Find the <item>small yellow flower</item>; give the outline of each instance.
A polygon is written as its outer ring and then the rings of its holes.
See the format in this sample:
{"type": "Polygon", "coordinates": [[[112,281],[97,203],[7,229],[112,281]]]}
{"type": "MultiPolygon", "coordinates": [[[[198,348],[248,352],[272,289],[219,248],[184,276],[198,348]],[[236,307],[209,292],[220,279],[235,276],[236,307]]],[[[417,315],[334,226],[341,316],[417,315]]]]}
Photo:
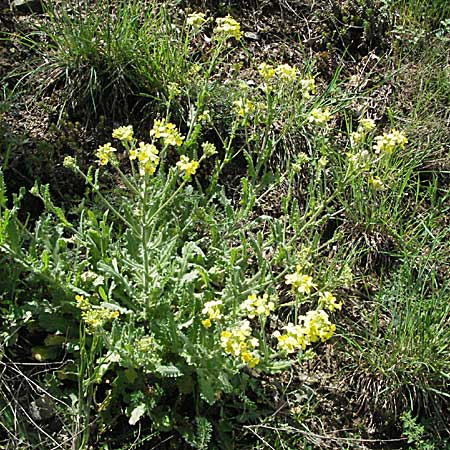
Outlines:
{"type": "Polygon", "coordinates": [[[308,99],[313,95],[315,94],[316,88],[315,82],[314,78],[306,78],[308,79],[304,79],[300,80],[300,83],[302,95],[303,99],[307,100],[308,99]]]}
{"type": "Polygon", "coordinates": [[[305,350],[310,343],[307,336],[307,332],[306,328],[302,325],[294,325],[290,323],[282,329],[286,331],[283,335],[279,331],[275,331],[273,335],[278,341],[278,349],[284,352],[289,354],[299,350],[300,349],[305,350]]]}
{"type": "Polygon", "coordinates": [[[303,321],[307,338],[308,338],[309,342],[317,342],[319,339],[323,342],[328,339],[332,336],[336,328],[336,326],[329,321],[328,315],[323,309],[317,309],[319,310],[310,311],[303,317],[303,321]]]}
{"type": "Polygon", "coordinates": [[[326,291],[324,293],[320,292],[319,295],[319,304],[323,306],[325,308],[332,312],[337,309],[340,310],[342,309],[342,302],[337,302],[337,301],[336,297],[330,292],[326,291]]]}
{"type": "Polygon", "coordinates": [[[123,126],[113,130],[112,137],[118,139],[123,142],[131,142],[133,138],[133,129],[132,125],[128,125],[130,126],[123,126]]]}
{"type": "Polygon", "coordinates": [[[107,165],[112,159],[113,157],[114,152],[116,152],[116,148],[112,147],[111,143],[108,143],[104,145],[99,147],[96,152],[96,155],[99,160],[99,164],[103,166],[107,165]]]}
{"type": "Polygon", "coordinates": [[[326,124],[327,122],[331,120],[332,116],[329,110],[329,108],[321,109],[323,108],[314,108],[310,113],[308,117],[308,121],[313,124],[320,125],[326,124]]]}
{"type": "Polygon", "coordinates": [[[97,308],[95,309],[83,310],[81,315],[83,320],[87,326],[88,332],[93,333],[98,328],[105,325],[106,323],[115,319],[119,317],[119,312],[110,310],[105,308],[97,308]]]}
{"type": "Polygon", "coordinates": [[[216,21],[217,26],[214,30],[215,34],[224,39],[232,38],[233,37],[239,41],[241,36],[240,24],[229,15],[222,18],[217,18],[216,21]]]}
{"type": "Polygon", "coordinates": [[[382,190],[384,186],[382,181],[379,177],[375,176],[377,177],[370,177],[368,181],[369,185],[376,191],[378,191],[382,190]]]}
{"type": "Polygon", "coordinates": [[[139,143],[139,148],[134,151],[136,152],[130,152],[130,159],[138,158],[139,164],[139,168],[141,176],[145,175],[143,174],[153,175],[155,172],[159,163],[158,150],[155,145],[142,142],[139,143]]]}
{"type": "Polygon", "coordinates": [[[194,160],[189,160],[189,158],[185,155],[181,155],[179,160],[176,164],[176,165],[181,172],[185,172],[183,178],[186,179],[190,179],[191,176],[195,174],[199,166],[199,162],[194,160]]]}
{"type": "Polygon", "coordinates": [[[240,324],[234,328],[222,331],[220,338],[220,344],[224,351],[226,353],[236,358],[238,358],[249,367],[252,368],[259,364],[260,358],[256,349],[259,345],[259,341],[255,338],[251,338],[251,328],[248,320],[244,320],[240,324]]]}
{"type": "Polygon", "coordinates": [[[278,78],[279,79],[284,82],[293,82],[296,80],[297,76],[297,70],[295,66],[293,67],[288,64],[283,64],[276,67],[275,72],[278,78]]]}
{"type": "Polygon", "coordinates": [[[309,295],[311,293],[311,289],[315,288],[318,286],[313,282],[313,278],[311,276],[302,274],[297,268],[296,272],[292,274],[285,275],[285,280],[286,284],[291,284],[293,292],[305,293],[309,295]]]}
{"type": "Polygon", "coordinates": [[[233,102],[233,105],[235,109],[236,114],[240,117],[244,118],[252,112],[253,112],[255,108],[253,103],[250,100],[242,98],[238,100],[233,102]]]}
{"type": "Polygon", "coordinates": [[[351,144],[353,147],[364,141],[365,137],[365,136],[364,132],[358,131],[354,132],[353,131],[350,135],[350,140],[351,144]]]}
{"type": "Polygon", "coordinates": [[[177,83],[173,82],[169,82],[168,85],[168,94],[170,99],[172,99],[180,95],[181,91],[180,87],[177,83]]]}
{"type": "Polygon", "coordinates": [[[210,111],[208,110],[204,110],[198,117],[199,122],[204,123],[211,123],[212,119],[211,118],[210,111]]]}
{"type": "Polygon", "coordinates": [[[64,158],[63,165],[64,167],[68,169],[72,169],[72,170],[76,169],[77,165],[75,157],[67,156],[64,158]]]}
{"type": "Polygon", "coordinates": [[[353,170],[358,171],[368,171],[370,168],[371,160],[371,156],[369,152],[365,149],[355,153],[346,153],[347,158],[348,156],[348,161],[353,170]]]}
{"type": "Polygon", "coordinates": [[[319,168],[323,169],[327,166],[328,162],[328,158],[326,156],[323,156],[318,160],[318,164],[319,168]]]}
{"type": "Polygon", "coordinates": [[[403,149],[408,140],[404,133],[394,129],[389,133],[385,133],[381,136],[376,136],[375,139],[376,142],[374,146],[374,150],[376,154],[382,153],[389,154],[393,152],[396,147],[403,149]]]}
{"type": "Polygon", "coordinates": [[[266,81],[268,81],[272,79],[276,76],[276,72],[274,67],[271,65],[264,62],[258,66],[258,71],[261,77],[266,81]]]}
{"type": "Polygon", "coordinates": [[[212,323],[210,319],[208,318],[206,319],[205,319],[201,321],[202,325],[206,328],[210,328],[212,325],[212,323]]]}
{"type": "Polygon", "coordinates": [[[83,311],[86,310],[90,309],[91,306],[89,302],[84,296],[80,295],[76,295],[75,298],[77,306],[77,308],[78,308],[83,311]]]}
{"type": "Polygon", "coordinates": [[[166,121],[164,118],[160,120],[155,120],[153,127],[150,131],[150,136],[159,139],[163,139],[164,143],[167,147],[169,145],[176,146],[181,146],[184,138],[177,129],[175,125],[171,123],[166,121]]]}
{"type": "Polygon", "coordinates": [[[197,12],[195,13],[189,14],[186,20],[187,25],[192,27],[194,30],[198,30],[201,28],[205,21],[205,14],[201,12],[197,12]]]}
{"type": "Polygon", "coordinates": [[[358,128],[360,131],[364,131],[366,132],[370,131],[375,128],[375,121],[372,119],[368,118],[364,118],[360,120],[358,128]]]}
{"type": "Polygon", "coordinates": [[[203,151],[203,154],[207,157],[213,156],[213,155],[217,154],[217,150],[214,144],[208,142],[204,142],[201,146],[203,151]]]}
{"type": "Polygon", "coordinates": [[[221,312],[222,302],[223,301],[217,300],[205,303],[204,307],[202,310],[202,314],[209,316],[201,321],[202,325],[206,328],[210,328],[212,325],[212,321],[219,321],[222,316],[221,312]]]}
{"type": "Polygon", "coordinates": [[[249,319],[255,318],[256,316],[261,317],[267,317],[275,308],[275,303],[273,299],[269,299],[268,293],[264,293],[263,296],[258,296],[255,294],[250,294],[245,301],[241,304],[241,308],[246,314],[249,319]]]}
{"type": "Polygon", "coordinates": [[[158,139],[162,137],[165,137],[166,133],[166,121],[164,118],[160,120],[155,120],[154,123],[153,127],[150,131],[150,136],[155,138],[158,139]]]}

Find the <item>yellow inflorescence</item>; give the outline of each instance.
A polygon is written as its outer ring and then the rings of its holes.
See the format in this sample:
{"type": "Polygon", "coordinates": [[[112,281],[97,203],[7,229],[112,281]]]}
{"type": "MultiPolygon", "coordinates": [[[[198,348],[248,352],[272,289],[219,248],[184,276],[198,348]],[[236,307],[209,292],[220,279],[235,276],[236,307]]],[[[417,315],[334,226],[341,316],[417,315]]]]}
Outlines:
{"type": "Polygon", "coordinates": [[[408,141],[408,140],[404,133],[394,129],[389,133],[385,133],[381,136],[374,137],[376,142],[374,146],[374,150],[377,154],[381,153],[390,154],[397,147],[403,149],[408,141]]]}
{"type": "Polygon", "coordinates": [[[221,333],[220,342],[221,346],[227,354],[239,359],[249,367],[252,368],[256,366],[260,361],[260,357],[256,349],[259,345],[259,341],[255,338],[251,337],[251,328],[248,319],[241,322],[240,326],[235,328],[226,330],[221,333]]]}
{"type": "Polygon", "coordinates": [[[370,177],[368,181],[369,185],[372,189],[376,191],[380,191],[383,189],[384,185],[381,179],[377,176],[373,177],[370,177]]]}
{"type": "Polygon", "coordinates": [[[336,328],[330,321],[326,312],[321,309],[310,311],[305,315],[299,318],[299,325],[294,325],[291,323],[284,327],[285,332],[282,335],[278,330],[272,335],[278,339],[278,349],[289,354],[301,349],[305,350],[307,346],[319,340],[323,342],[330,338],[333,334],[336,328]]]}
{"type": "Polygon", "coordinates": [[[337,302],[337,301],[336,297],[330,292],[327,291],[323,292],[319,292],[319,304],[325,308],[332,312],[337,309],[340,310],[342,309],[342,302],[337,302]]]}
{"type": "Polygon", "coordinates": [[[103,166],[107,165],[111,160],[116,149],[112,147],[111,143],[107,143],[102,146],[99,147],[96,152],[96,155],[99,161],[99,164],[103,166]]]}
{"type": "Polygon", "coordinates": [[[373,119],[369,118],[362,118],[359,123],[358,130],[359,131],[363,131],[368,132],[374,129],[375,127],[375,122],[373,119]]]}
{"type": "Polygon", "coordinates": [[[202,310],[202,314],[209,316],[202,321],[202,325],[206,328],[210,328],[213,321],[218,321],[222,317],[221,310],[222,305],[222,301],[216,300],[217,301],[212,301],[205,303],[204,307],[202,310]]]}
{"type": "Polygon", "coordinates": [[[218,36],[222,37],[223,39],[234,38],[239,41],[241,36],[240,24],[229,15],[222,18],[217,18],[216,21],[217,25],[213,32],[218,36]]]}
{"type": "Polygon", "coordinates": [[[83,310],[87,310],[90,309],[91,306],[88,300],[82,295],[77,295],[75,296],[76,304],[77,308],[78,308],[83,311],[83,310]]]}
{"type": "Polygon", "coordinates": [[[105,323],[113,320],[119,317],[120,314],[119,311],[112,311],[112,310],[100,307],[93,307],[90,303],[88,299],[81,295],[75,295],[76,306],[81,310],[81,317],[85,324],[89,333],[93,333],[99,327],[105,325],[105,323]]]}
{"type": "Polygon", "coordinates": [[[285,276],[285,280],[286,284],[290,284],[294,292],[310,294],[312,289],[317,287],[317,285],[313,283],[313,279],[311,276],[307,275],[301,273],[302,268],[299,264],[293,274],[289,274],[285,276]]]}
{"type": "Polygon", "coordinates": [[[275,70],[277,76],[281,81],[288,82],[294,82],[297,78],[297,70],[295,66],[294,67],[289,65],[290,64],[282,64],[278,66],[277,66],[275,70]]]}
{"type": "Polygon", "coordinates": [[[166,121],[164,118],[160,120],[155,120],[153,127],[150,131],[150,136],[159,139],[163,139],[164,145],[169,146],[167,145],[176,146],[181,146],[183,142],[184,138],[177,129],[175,125],[171,123],[166,121]]]}
{"type": "Polygon", "coordinates": [[[201,146],[203,151],[203,154],[207,157],[213,156],[213,155],[217,154],[217,150],[214,144],[212,143],[207,142],[203,142],[201,146]]]}
{"type": "Polygon", "coordinates": [[[255,294],[250,294],[245,301],[241,304],[241,308],[246,314],[249,319],[252,319],[256,317],[267,317],[275,308],[275,303],[272,299],[271,300],[266,292],[262,296],[258,296],[255,294]]]}
{"type": "Polygon", "coordinates": [[[264,62],[258,66],[258,71],[263,80],[268,81],[272,79],[276,76],[276,72],[275,68],[271,65],[264,62]]]}
{"type": "Polygon", "coordinates": [[[314,108],[310,113],[308,117],[308,121],[313,124],[320,125],[326,124],[327,122],[331,120],[332,116],[328,108],[322,109],[324,108],[314,108]]]}
{"type": "Polygon", "coordinates": [[[262,62],[258,67],[258,72],[263,80],[266,82],[280,81],[284,83],[292,83],[296,81],[297,77],[297,68],[288,64],[282,64],[275,67],[273,65],[262,62]]]}
{"type": "Polygon", "coordinates": [[[194,175],[199,166],[199,162],[194,160],[189,160],[189,158],[185,155],[181,155],[179,160],[176,164],[179,170],[185,173],[184,174],[183,178],[185,179],[189,179],[192,175],[194,175]]]}
{"type": "Polygon", "coordinates": [[[142,176],[146,174],[153,175],[155,172],[159,163],[158,150],[155,145],[142,142],[140,142],[139,147],[134,149],[130,150],[129,157],[130,160],[134,160],[137,159],[139,163],[139,167],[140,175],[142,176]]]}
{"type": "Polygon", "coordinates": [[[350,138],[352,146],[356,146],[361,143],[365,141],[366,137],[366,134],[375,128],[375,120],[368,118],[362,118],[359,123],[357,131],[351,133],[350,138]]]}
{"type": "Polygon", "coordinates": [[[128,125],[130,126],[122,126],[118,128],[113,130],[112,137],[118,139],[123,142],[132,142],[133,136],[133,129],[132,125],[128,125]]]}
{"type": "Polygon", "coordinates": [[[302,98],[307,99],[311,98],[311,96],[315,94],[316,88],[315,82],[314,78],[306,78],[308,79],[304,79],[300,80],[300,84],[302,93],[302,98]]]}
{"type": "Polygon", "coordinates": [[[205,22],[205,14],[201,12],[197,12],[195,13],[189,14],[186,20],[187,25],[192,27],[195,30],[199,30],[205,22]]]}
{"type": "Polygon", "coordinates": [[[105,325],[105,323],[113,320],[119,317],[119,311],[112,311],[108,309],[104,308],[100,308],[98,309],[90,309],[82,312],[81,316],[86,325],[92,333],[96,328],[105,325]]]}
{"type": "Polygon", "coordinates": [[[233,102],[233,105],[235,109],[237,116],[241,117],[245,117],[254,111],[255,107],[253,103],[250,100],[242,98],[238,100],[233,102]]]}

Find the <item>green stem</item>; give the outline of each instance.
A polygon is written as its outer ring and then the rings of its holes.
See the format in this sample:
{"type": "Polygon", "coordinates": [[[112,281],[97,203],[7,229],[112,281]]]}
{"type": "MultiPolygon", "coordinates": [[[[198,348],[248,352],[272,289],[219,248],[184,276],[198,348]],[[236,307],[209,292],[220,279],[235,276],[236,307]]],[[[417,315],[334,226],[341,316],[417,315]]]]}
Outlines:
{"type": "Polygon", "coordinates": [[[136,231],[135,227],[113,206],[99,190],[97,185],[93,183],[92,182],[77,166],[76,168],[76,172],[82,176],[86,183],[90,185],[106,206],[125,224],[131,229],[135,231],[136,231]]]}

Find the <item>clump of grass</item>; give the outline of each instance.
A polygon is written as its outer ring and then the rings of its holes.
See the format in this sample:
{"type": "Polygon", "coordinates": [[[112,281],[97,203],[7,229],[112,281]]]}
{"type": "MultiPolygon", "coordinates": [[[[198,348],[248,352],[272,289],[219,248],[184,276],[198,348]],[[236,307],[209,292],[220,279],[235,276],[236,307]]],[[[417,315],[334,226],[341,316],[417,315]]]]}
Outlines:
{"type": "Polygon", "coordinates": [[[153,98],[160,96],[167,97],[170,83],[188,83],[191,66],[198,60],[199,53],[188,45],[194,31],[180,17],[175,24],[169,16],[167,3],[148,2],[143,9],[141,2],[136,0],[113,3],[103,0],[94,3],[79,0],[73,4],[46,2],[44,10],[47,18],[33,32],[21,37],[23,44],[30,47],[37,55],[24,77],[41,80],[41,89],[62,88],[62,108],[67,107],[80,111],[93,109],[95,115],[102,113],[123,118],[136,108],[141,96],[153,98]]]}
{"type": "Polygon", "coordinates": [[[422,267],[416,267],[408,259],[387,279],[366,310],[362,309],[362,316],[355,335],[348,335],[346,340],[352,349],[354,377],[359,378],[361,400],[378,408],[385,413],[397,415],[409,408],[414,408],[426,415],[443,415],[443,408],[448,402],[450,355],[450,330],[447,323],[450,312],[448,297],[450,287],[446,281],[438,282],[435,271],[430,271],[422,267]]]}

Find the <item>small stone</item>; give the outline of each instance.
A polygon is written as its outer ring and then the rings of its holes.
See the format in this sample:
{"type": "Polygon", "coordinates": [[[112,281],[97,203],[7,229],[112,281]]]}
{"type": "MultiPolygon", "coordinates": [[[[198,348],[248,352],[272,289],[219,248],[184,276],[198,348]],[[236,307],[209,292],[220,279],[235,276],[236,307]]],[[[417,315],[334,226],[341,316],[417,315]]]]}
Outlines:
{"type": "Polygon", "coordinates": [[[43,11],[42,4],[40,0],[13,0],[11,3],[12,9],[16,10],[17,12],[25,14],[34,12],[36,13],[40,13],[43,11]]]}

